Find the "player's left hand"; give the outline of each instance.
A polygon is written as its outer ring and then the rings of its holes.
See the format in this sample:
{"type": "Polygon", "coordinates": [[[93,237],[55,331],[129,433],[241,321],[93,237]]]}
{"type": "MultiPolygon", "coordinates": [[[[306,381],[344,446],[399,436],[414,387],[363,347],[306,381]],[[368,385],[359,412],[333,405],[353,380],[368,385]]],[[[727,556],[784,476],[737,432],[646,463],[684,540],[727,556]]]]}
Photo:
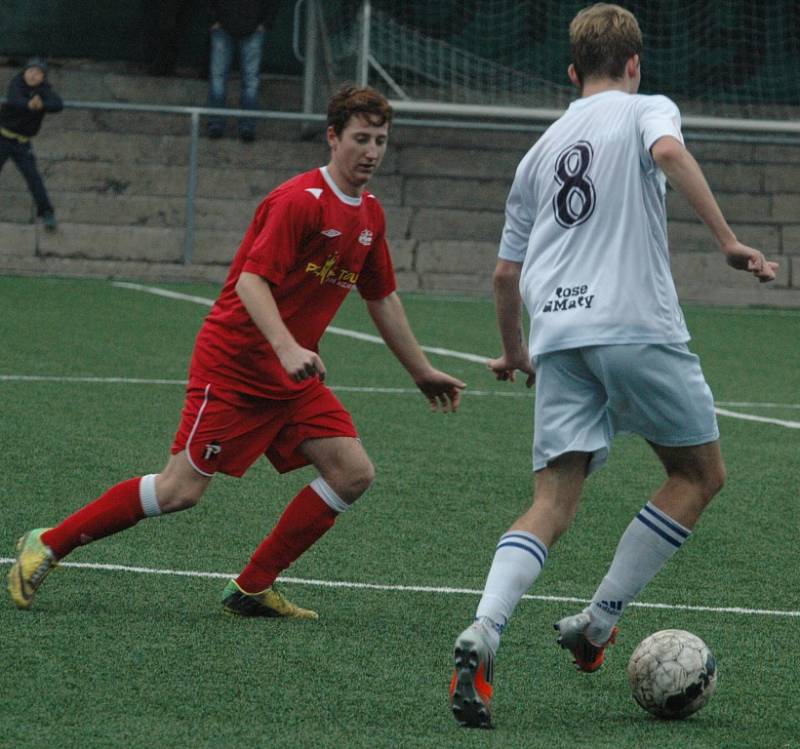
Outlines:
{"type": "Polygon", "coordinates": [[[518,359],[513,359],[504,354],[500,358],[489,360],[487,364],[488,368],[493,372],[497,380],[515,382],[516,378],[516,372],[521,371],[526,377],[526,387],[531,388],[535,381],[535,371],[531,362],[527,354],[521,355],[518,359]]]}
{"type": "Polygon", "coordinates": [[[736,269],[750,272],[762,283],[771,281],[776,278],[776,272],[779,266],[778,262],[768,261],[760,251],[737,241],[733,246],[723,248],[728,265],[736,269]]]}
{"type": "Polygon", "coordinates": [[[443,372],[434,369],[414,381],[427,398],[432,411],[441,411],[442,413],[455,412],[460,404],[461,392],[466,387],[465,383],[443,372]]]}

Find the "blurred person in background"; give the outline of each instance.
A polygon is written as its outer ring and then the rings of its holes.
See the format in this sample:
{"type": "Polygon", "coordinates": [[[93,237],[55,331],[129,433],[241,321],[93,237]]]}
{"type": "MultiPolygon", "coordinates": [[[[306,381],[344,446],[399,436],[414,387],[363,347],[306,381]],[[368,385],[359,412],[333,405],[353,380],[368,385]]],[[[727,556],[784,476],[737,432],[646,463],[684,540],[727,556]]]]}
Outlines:
{"type": "MultiPolygon", "coordinates": [[[[186,35],[191,22],[192,12],[197,4],[192,0],[157,0],[155,8],[150,7],[146,8],[147,15],[151,17],[155,14],[156,28],[155,38],[156,48],[154,58],[148,68],[148,74],[154,76],[169,76],[175,73],[179,49],[187,43],[183,40],[186,35]]],[[[209,61],[205,60],[205,68],[209,61]]]]}
{"type": "Polygon", "coordinates": [[[9,84],[5,102],[0,107],[0,171],[8,158],[12,159],[25,180],[36,204],[37,216],[41,218],[47,231],[55,231],[57,227],[55,213],[37,166],[32,146],[32,138],[39,132],[45,114],[63,110],[62,100],[47,81],[47,64],[42,58],[31,58],[19,73],[12,78],[9,84]]]}
{"type": "MultiPolygon", "coordinates": [[[[237,50],[241,75],[241,87],[239,108],[245,110],[256,110],[259,106],[260,73],[265,29],[272,21],[279,5],[276,0],[211,0],[210,61],[208,107],[221,108],[226,107],[227,85],[235,54],[237,50]]],[[[251,118],[240,118],[238,125],[239,138],[244,142],[252,142],[255,138],[255,120],[251,118]]],[[[217,116],[209,117],[207,133],[213,139],[221,138],[224,133],[224,118],[217,116]]]]}

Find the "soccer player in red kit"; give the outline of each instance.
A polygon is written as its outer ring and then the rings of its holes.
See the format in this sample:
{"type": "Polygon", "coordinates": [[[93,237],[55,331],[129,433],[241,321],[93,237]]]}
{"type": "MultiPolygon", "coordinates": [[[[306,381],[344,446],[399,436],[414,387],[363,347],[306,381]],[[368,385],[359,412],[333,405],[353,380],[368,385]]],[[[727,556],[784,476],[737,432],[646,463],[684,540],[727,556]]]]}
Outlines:
{"type": "Polygon", "coordinates": [[[225,286],[198,334],[190,366],[186,401],[169,460],[161,473],[125,480],[54,527],[31,530],[18,540],[16,560],[8,574],[8,588],[15,605],[26,610],[47,573],[74,548],[123,530],[145,518],[194,507],[217,472],[239,477],[263,453],[281,473],[312,463],[319,475],[293,498],[275,526],[238,577],[226,585],[221,600],[226,611],[245,616],[282,616],[316,620],[317,613],[289,602],[273,585],[276,577],[333,526],[336,517],[364,493],[374,478],[374,468],[359,439],[350,415],[324,382],[326,370],[318,351],[319,340],[352,286],[358,289],[381,336],[435,410],[456,411],[465,383],[431,366],[412,333],[396,290],[395,276],[386,240],[385,217],[379,201],[364,189],[380,163],[387,147],[392,111],[384,96],[369,87],[344,86],[329,101],[327,136],[331,156],[328,166],[301,174],[276,188],[260,205],[231,266],[225,286]]]}

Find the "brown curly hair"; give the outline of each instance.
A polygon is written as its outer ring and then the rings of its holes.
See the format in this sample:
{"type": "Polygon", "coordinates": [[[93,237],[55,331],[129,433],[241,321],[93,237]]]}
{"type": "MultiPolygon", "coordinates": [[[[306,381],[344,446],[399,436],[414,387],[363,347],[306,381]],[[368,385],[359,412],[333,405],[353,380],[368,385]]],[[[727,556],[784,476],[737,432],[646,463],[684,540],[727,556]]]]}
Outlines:
{"type": "Polygon", "coordinates": [[[333,129],[337,136],[341,135],[351,117],[362,115],[374,126],[380,126],[387,122],[391,127],[393,111],[385,96],[370,86],[357,86],[351,83],[346,83],[331,97],[328,103],[327,118],[327,125],[333,129]]]}

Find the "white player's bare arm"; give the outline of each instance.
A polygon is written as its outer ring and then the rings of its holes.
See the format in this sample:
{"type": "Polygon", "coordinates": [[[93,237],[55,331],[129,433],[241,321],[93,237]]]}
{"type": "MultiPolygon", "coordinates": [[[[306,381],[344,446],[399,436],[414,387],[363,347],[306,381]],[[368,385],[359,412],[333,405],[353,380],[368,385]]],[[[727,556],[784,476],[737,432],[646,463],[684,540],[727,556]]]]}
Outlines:
{"type": "Polygon", "coordinates": [[[499,380],[515,380],[515,373],[518,369],[527,375],[526,386],[531,387],[534,381],[534,371],[530,359],[523,329],[522,301],[519,291],[519,283],[522,267],[520,263],[498,259],[493,278],[496,313],[503,349],[502,357],[489,361],[489,367],[499,380]]]}
{"type": "Polygon", "coordinates": [[[708,227],[718,245],[726,257],[728,264],[737,269],[751,272],[762,282],[774,280],[778,264],[767,260],[760,251],[739,242],[723,215],[699,165],[689,151],[676,139],[670,136],[665,136],[658,139],[651,148],[653,158],[667,177],[671,185],[684,196],[700,218],[708,227]]]}
{"type": "Polygon", "coordinates": [[[282,320],[268,281],[256,274],[242,272],[236,284],[236,292],[256,325],[274,350],[281,364],[292,379],[296,381],[301,381],[317,375],[324,381],[326,372],[324,364],[318,354],[299,345],[282,320]]]}
{"type": "Polygon", "coordinates": [[[417,386],[428,399],[432,410],[440,409],[444,412],[457,410],[460,400],[461,390],[467,386],[462,381],[436,369],[431,365],[418,343],[408,322],[402,302],[395,292],[379,300],[367,300],[366,304],[370,315],[381,336],[395,356],[409,373],[417,386]]]}

